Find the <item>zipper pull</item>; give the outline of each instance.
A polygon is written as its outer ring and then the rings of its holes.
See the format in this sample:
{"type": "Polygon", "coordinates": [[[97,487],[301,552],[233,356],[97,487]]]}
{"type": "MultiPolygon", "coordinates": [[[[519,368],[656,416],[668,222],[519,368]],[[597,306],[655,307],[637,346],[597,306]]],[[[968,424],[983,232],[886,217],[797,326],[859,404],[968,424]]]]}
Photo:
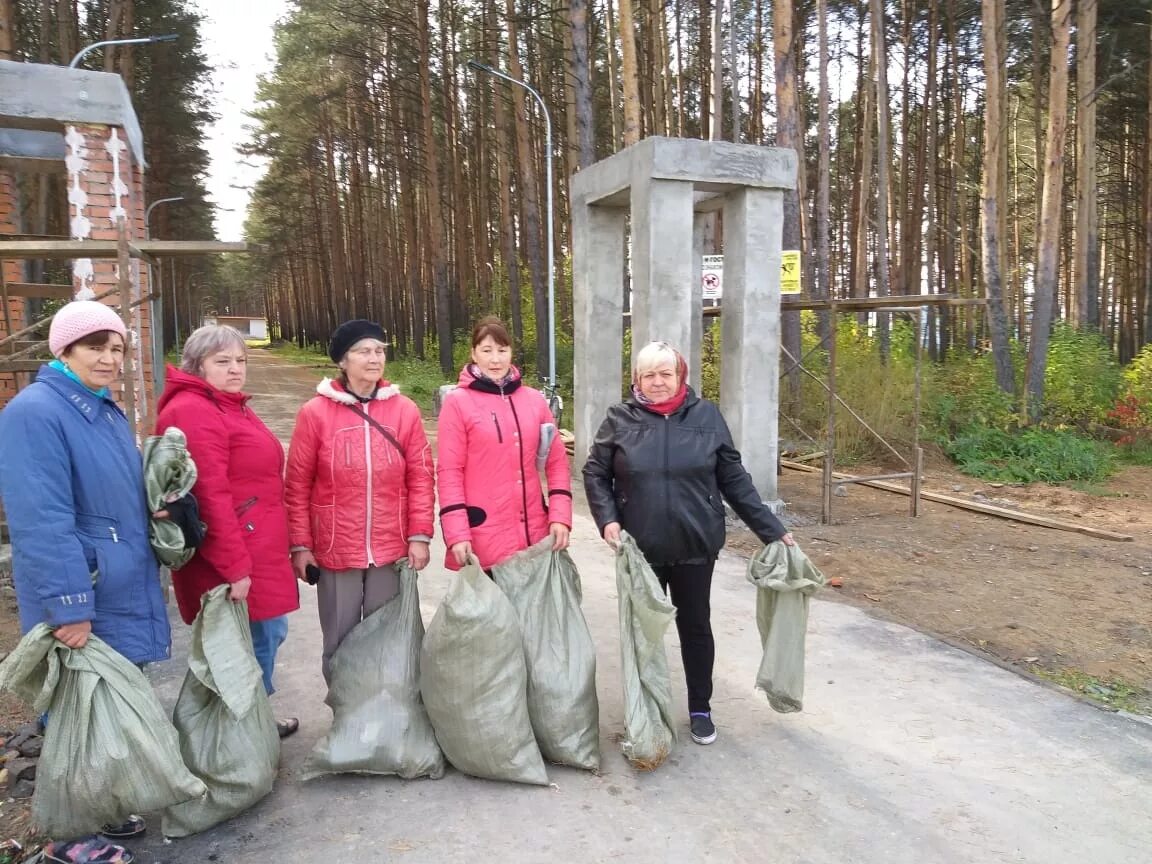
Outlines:
{"type": "Polygon", "coordinates": [[[116,530],[114,526],[109,526],[109,530],[111,533],[114,544],[119,542],[118,536],[116,530]]]}

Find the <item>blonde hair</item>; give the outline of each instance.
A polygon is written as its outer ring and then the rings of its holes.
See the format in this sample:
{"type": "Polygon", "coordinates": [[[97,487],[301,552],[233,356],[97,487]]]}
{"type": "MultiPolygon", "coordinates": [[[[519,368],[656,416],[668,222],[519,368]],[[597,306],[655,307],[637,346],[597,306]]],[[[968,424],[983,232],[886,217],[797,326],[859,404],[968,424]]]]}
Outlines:
{"type": "Polygon", "coordinates": [[[633,366],[633,380],[637,382],[642,374],[665,365],[671,365],[679,378],[682,374],[683,359],[679,352],[667,342],[655,341],[647,344],[637,353],[633,366]]]}

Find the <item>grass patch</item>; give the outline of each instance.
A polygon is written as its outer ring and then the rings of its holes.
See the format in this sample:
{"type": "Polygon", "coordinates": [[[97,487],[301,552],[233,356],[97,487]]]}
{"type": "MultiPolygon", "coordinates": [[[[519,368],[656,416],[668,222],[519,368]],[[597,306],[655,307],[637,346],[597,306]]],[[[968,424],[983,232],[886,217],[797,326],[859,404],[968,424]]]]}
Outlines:
{"type": "MultiPolygon", "coordinates": [[[[433,359],[397,358],[387,363],[384,374],[386,378],[396,385],[426,413],[431,413],[434,397],[441,385],[455,382],[455,376],[448,378],[441,372],[437,361],[433,359]]],[[[325,374],[334,375],[336,370],[329,357],[318,348],[301,348],[293,343],[283,343],[270,348],[270,353],[282,360],[300,365],[325,367],[325,374]]]]}
{"type": "Polygon", "coordinates": [[[269,347],[270,353],[279,358],[286,361],[303,365],[322,365],[331,366],[331,359],[317,346],[310,346],[306,348],[302,348],[291,342],[283,342],[269,347]]]}
{"type": "Polygon", "coordinates": [[[939,443],[945,453],[956,462],[961,472],[986,480],[1013,483],[1046,482],[1055,484],[1076,481],[1090,483],[1105,480],[1116,470],[1114,447],[1082,437],[1068,431],[1036,428],[1019,431],[1007,431],[986,427],[967,429],[939,443]]]}
{"type": "Polygon", "coordinates": [[[1097,678],[1078,670],[1068,669],[1049,670],[1034,668],[1033,672],[1041,677],[1058,685],[1064,687],[1106,707],[1138,714],[1152,715],[1152,693],[1122,680],[1110,680],[1097,678]]]}
{"type": "Polygon", "coordinates": [[[388,363],[385,372],[386,377],[399,386],[402,392],[414,401],[426,413],[430,413],[433,405],[433,399],[440,386],[455,382],[456,376],[447,377],[442,373],[436,360],[427,359],[422,361],[415,358],[398,358],[388,363]]]}

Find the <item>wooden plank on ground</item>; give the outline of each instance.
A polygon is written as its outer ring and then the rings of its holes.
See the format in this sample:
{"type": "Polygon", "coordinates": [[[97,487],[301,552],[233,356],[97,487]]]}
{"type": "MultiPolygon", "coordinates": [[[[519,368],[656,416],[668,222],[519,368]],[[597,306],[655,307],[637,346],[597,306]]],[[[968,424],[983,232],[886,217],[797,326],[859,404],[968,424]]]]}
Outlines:
{"type": "MultiPolygon", "coordinates": [[[[1133,541],[1133,536],[1107,530],[995,506],[966,500],[934,492],[921,490],[920,498],[983,514],[1048,528],[1080,533],[1097,538],[1123,542],[1133,541]]],[[[908,496],[912,494],[910,489],[882,481],[870,481],[834,471],[833,479],[854,480],[856,484],[908,496]]],[[[821,469],[788,460],[780,460],[783,467],[807,473],[821,473],[821,469]]]]}

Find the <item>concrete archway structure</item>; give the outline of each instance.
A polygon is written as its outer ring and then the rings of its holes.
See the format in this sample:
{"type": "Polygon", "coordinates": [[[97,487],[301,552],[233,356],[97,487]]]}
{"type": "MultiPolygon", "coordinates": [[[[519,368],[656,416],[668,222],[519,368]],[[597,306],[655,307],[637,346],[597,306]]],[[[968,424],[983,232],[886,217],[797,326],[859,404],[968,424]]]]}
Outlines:
{"type": "Polygon", "coordinates": [[[724,288],[722,322],[721,408],[762,499],[777,503],[778,406],[780,341],[780,264],[784,191],[796,188],[797,160],[795,150],[653,136],[579,172],[572,179],[574,317],[575,321],[574,427],[577,470],[584,464],[590,443],[609,406],[618,400],[621,380],[627,221],[630,215],[633,350],[652,340],[664,340],[678,346],[689,359],[693,385],[699,387],[702,331],[702,219],[708,212],[724,211],[724,288]]]}

